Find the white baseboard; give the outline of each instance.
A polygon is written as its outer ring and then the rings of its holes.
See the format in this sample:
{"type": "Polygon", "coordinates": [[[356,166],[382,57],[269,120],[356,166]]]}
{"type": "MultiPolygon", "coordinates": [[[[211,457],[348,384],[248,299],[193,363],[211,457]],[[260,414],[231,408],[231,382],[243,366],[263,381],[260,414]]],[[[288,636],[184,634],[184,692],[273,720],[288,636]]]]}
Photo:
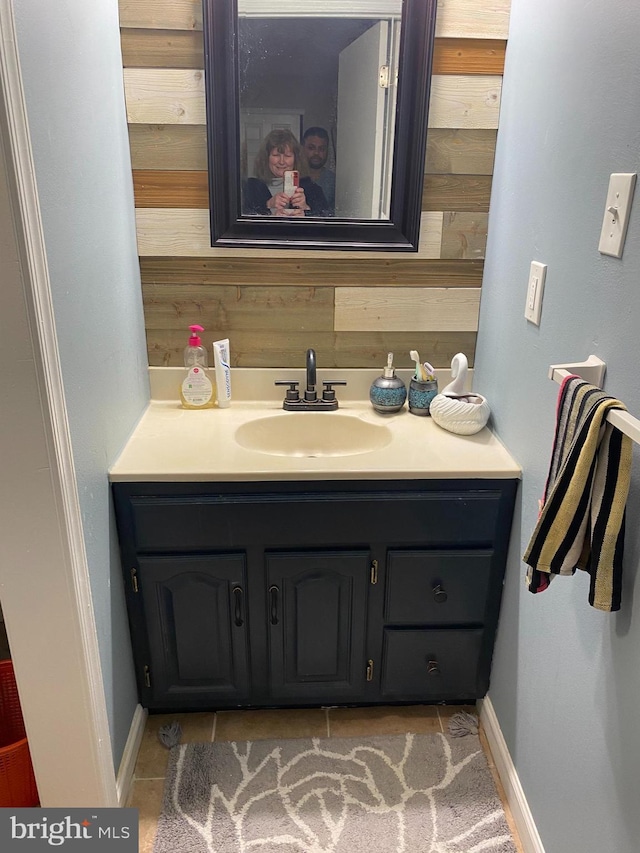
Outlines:
{"type": "Polygon", "coordinates": [[[488,696],[478,702],[481,720],[491,751],[497,772],[500,778],[511,813],[524,849],[525,853],[545,853],[543,846],[530,810],[515,767],[512,760],[491,701],[488,696]]]}
{"type": "Polygon", "coordinates": [[[147,712],[141,705],[137,705],[134,714],[118,771],[116,783],[118,801],[119,807],[125,807],[133,784],[135,766],[146,724],[147,712]]]}

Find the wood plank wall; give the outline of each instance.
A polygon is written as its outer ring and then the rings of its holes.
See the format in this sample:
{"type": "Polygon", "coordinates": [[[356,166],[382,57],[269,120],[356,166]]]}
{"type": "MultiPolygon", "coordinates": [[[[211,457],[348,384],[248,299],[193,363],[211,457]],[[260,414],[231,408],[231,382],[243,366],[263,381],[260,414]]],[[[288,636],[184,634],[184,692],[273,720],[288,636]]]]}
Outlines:
{"type": "Polygon", "coordinates": [[[206,328],[206,341],[229,336],[234,366],[275,367],[302,366],[305,349],[314,346],[323,367],[381,367],[388,351],[395,351],[397,366],[410,366],[409,350],[414,348],[437,367],[447,367],[456,351],[464,351],[473,365],[510,2],[505,0],[439,0],[423,194],[420,250],[417,254],[215,249],[209,243],[207,169],[201,0],[120,0],[121,37],[149,361],[150,365],[181,365],[188,324],[199,323],[206,328]]]}

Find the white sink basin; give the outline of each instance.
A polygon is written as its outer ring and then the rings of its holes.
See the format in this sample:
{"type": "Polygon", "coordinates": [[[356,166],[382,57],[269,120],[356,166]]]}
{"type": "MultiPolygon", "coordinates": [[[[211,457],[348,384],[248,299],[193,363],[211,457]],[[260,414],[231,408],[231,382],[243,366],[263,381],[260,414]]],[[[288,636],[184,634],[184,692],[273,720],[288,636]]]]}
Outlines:
{"type": "Polygon", "coordinates": [[[263,417],[243,424],[235,431],[235,440],[243,448],[271,455],[294,457],[327,457],[357,455],[381,449],[391,442],[392,436],[391,430],[386,426],[369,423],[353,416],[332,412],[295,412],[263,417]]]}

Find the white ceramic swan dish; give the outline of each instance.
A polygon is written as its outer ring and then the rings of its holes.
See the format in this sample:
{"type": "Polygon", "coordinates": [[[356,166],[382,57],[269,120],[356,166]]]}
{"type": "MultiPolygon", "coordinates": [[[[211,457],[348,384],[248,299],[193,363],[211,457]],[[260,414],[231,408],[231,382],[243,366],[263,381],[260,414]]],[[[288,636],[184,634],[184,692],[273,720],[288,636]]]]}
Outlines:
{"type": "Polygon", "coordinates": [[[434,421],[443,428],[451,432],[462,435],[471,435],[481,430],[487,423],[490,413],[490,408],[484,396],[464,391],[468,368],[468,361],[464,353],[457,353],[453,358],[451,364],[452,381],[430,402],[430,414],[434,421]]]}

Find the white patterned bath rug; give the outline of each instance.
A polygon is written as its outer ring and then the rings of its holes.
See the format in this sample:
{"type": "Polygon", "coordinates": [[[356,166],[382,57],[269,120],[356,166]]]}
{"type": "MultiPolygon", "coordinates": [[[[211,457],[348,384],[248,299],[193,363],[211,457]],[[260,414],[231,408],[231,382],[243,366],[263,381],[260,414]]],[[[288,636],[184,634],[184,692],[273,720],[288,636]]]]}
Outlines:
{"type": "Polygon", "coordinates": [[[325,738],[184,744],[172,748],[154,853],[471,853],[485,851],[512,853],[516,850],[478,735],[455,738],[439,733],[362,738],[325,738]]]}

